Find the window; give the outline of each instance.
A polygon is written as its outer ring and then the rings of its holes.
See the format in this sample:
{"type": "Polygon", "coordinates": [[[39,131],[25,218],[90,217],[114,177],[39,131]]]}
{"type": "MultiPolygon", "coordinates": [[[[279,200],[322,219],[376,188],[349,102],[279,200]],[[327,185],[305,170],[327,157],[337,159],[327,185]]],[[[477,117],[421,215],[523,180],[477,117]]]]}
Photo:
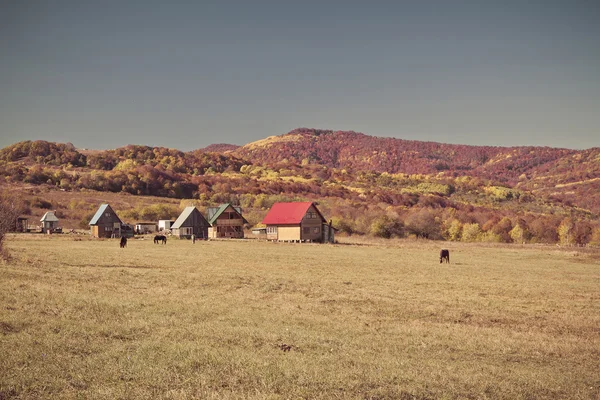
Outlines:
{"type": "Polygon", "coordinates": [[[105,215],[105,217],[110,218],[111,214],[108,212],[106,212],[105,215]]]}
{"type": "Polygon", "coordinates": [[[105,232],[112,232],[112,228],[109,226],[105,226],[104,228],[105,232]]]}
{"type": "Polygon", "coordinates": [[[268,226],[267,229],[267,234],[277,234],[277,226],[268,226]]]}
{"type": "Polygon", "coordinates": [[[314,227],[313,229],[313,233],[317,234],[320,233],[320,227],[314,227]]]}

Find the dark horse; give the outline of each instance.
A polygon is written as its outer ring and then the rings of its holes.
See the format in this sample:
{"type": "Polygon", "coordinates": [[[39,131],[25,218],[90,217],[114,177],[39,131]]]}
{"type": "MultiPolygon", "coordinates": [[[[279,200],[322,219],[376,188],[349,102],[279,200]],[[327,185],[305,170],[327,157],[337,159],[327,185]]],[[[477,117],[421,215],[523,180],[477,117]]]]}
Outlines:
{"type": "Polygon", "coordinates": [[[167,237],[164,235],[156,235],[154,238],[154,243],[157,244],[161,241],[162,241],[162,244],[166,244],[167,242],[167,237]]]}
{"type": "Polygon", "coordinates": [[[440,252],[440,262],[441,264],[444,260],[448,263],[450,263],[450,255],[449,250],[445,249],[442,249],[440,252]]]}
{"type": "Polygon", "coordinates": [[[127,238],[123,236],[122,238],[121,236],[120,244],[120,248],[125,248],[127,245],[127,238]]]}

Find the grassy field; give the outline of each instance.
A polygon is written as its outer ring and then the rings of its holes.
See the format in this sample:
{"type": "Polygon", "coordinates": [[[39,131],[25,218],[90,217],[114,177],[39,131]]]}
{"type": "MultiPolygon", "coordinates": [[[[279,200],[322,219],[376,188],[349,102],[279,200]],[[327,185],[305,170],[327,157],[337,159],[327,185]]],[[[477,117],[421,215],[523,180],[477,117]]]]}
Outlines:
{"type": "Polygon", "coordinates": [[[14,258],[0,267],[0,399],[80,398],[93,399],[229,399],[458,399],[594,399],[600,397],[600,253],[544,247],[493,246],[403,241],[357,244],[321,245],[280,244],[248,241],[197,242],[170,240],[166,246],[153,244],[151,240],[130,240],[127,249],[120,249],[117,240],[91,240],[87,237],[26,235],[8,237],[7,246],[14,258]],[[441,245],[450,247],[452,264],[439,265],[438,256],[441,245]]]}

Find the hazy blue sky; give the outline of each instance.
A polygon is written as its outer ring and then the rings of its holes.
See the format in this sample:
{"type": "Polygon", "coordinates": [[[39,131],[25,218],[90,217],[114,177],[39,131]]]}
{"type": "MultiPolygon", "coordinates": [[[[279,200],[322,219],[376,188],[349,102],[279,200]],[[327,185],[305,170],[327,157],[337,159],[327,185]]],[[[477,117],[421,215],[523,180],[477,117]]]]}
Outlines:
{"type": "Polygon", "coordinates": [[[536,1],[441,0],[437,1],[288,1],[284,0],[158,1],[38,1],[18,0],[0,2],[0,148],[27,138],[73,143],[78,147],[105,149],[131,144],[157,145],[189,150],[215,143],[243,144],[300,127],[358,131],[375,136],[478,145],[534,145],[576,148],[600,147],[600,0],[536,1]]]}

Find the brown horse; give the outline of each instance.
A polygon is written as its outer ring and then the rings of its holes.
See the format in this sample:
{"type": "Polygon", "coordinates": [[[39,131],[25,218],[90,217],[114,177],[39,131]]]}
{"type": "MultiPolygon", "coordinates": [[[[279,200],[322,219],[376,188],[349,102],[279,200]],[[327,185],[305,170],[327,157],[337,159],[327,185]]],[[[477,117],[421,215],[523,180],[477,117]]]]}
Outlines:
{"type": "Polygon", "coordinates": [[[164,235],[156,235],[154,238],[154,243],[157,244],[162,241],[162,244],[166,244],[167,242],[167,237],[164,235]]]}
{"type": "Polygon", "coordinates": [[[444,260],[448,263],[450,263],[450,255],[449,250],[445,249],[442,249],[440,252],[440,262],[441,264],[444,260]]]}
{"type": "Polygon", "coordinates": [[[124,235],[122,238],[121,236],[120,244],[120,248],[125,248],[127,245],[127,239],[124,235]]]}

